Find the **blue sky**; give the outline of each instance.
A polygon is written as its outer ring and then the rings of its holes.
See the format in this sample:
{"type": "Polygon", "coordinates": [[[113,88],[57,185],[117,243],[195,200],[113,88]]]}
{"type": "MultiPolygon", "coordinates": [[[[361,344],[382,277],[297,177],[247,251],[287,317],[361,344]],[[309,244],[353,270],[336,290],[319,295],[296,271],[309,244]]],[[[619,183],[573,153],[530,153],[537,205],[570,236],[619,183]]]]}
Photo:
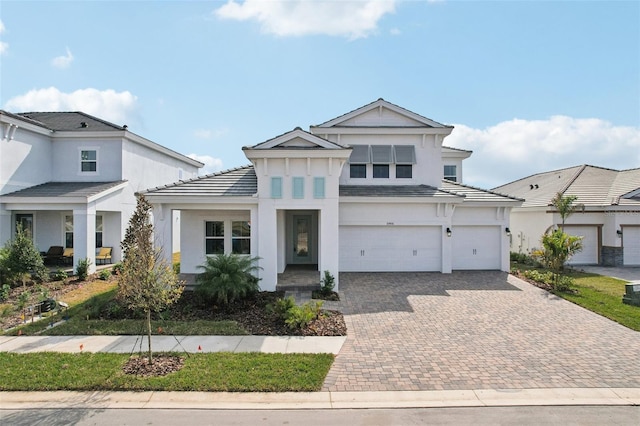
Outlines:
{"type": "Polygon", "coordinates": [[[300,126],[305,129],[381,98],[455,128],[444,144],[475,151],[464,164],[464,182],[488,189],[537,172],[587,163],[617,169],[640,168],[640,2],[544,1],[537,2],[455,1],[165,1],[99,2],[42,1],[36,2],[3,0],[0,4],[0,108],[13,112],[67,110],[81,110],[119,124],[127,124],[130,131],[207,163],[205,173],[247,164],[240,147],[255,144],[300,126]]]}

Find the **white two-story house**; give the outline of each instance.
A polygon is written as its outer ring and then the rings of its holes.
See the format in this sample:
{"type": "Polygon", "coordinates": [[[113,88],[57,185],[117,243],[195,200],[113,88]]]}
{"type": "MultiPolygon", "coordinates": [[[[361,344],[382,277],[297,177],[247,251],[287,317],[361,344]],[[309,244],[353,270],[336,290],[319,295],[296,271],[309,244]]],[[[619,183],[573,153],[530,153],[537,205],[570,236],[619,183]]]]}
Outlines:
{"type": "Polygon", "coordinates": [[[173,211],[181,211],[180,245],[182,273],[196,273],[207,256],[223,253],[236,253],[259,257],[262,290],[275,290],[279,275],[292,265],[304,265],[319,271],[329,270],[337,279],[340,271],[437,271],[448,274],[453,270],[509,270],[509,215],[512,208],[521,204],[521,200],[461,184],[463,160],[472,154],[468,151],[443,147],[443,142],[453,129],[381,99],[305,131],[299,128],[243,150],[251,165],[145,191],[145,195],[154,206],[156,232],[162,244],[171,245],[173,211]]]}
{"type": "Polygon", "coordinates": [[[136,206],[135,193],[149,187],[184,179],[188,180],[197,176],[198,170],[203,164],[130,132],[126,125],[120,126],[80,112],[37,112],[15,114],[0,110],[0,245],[12,238],[18,223],[31,234],[35,244],[42,252],[54,245],[73,249],[73,264],[87,257],[91,262],[90,272],[95,270],[95,248],[112,247],[112,260],[116,262],[121,259],[120,246],[130,217],[136,206]]]}

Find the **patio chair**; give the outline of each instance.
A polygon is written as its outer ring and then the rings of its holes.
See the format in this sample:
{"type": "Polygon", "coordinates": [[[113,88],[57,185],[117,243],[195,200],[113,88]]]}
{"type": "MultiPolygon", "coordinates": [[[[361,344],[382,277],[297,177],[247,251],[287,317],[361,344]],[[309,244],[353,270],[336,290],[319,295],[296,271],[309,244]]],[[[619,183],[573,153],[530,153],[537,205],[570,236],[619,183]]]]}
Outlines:
{"type": "Polygon", "coordinates": [[[63,263],[69,265],[73,263],[73,260],[74,252],[73,248],[65,248],[63,253],[62,255],[62,259],[63,263]]]}
{"type": "Polygon", "coordinates": [[[65,249],[61,246],[51,246],[48,251],[44,254],[43,258],[43,262],[48,265],[58,264],[61,262],[63,255],[65,249]]]}
{"type": "Polygon", "coordinates": [[[112,249],[111,247],[101,247],[96,257],[96,264],[101,264],[112,263],[112,259],[111,255],[112,249]]]}

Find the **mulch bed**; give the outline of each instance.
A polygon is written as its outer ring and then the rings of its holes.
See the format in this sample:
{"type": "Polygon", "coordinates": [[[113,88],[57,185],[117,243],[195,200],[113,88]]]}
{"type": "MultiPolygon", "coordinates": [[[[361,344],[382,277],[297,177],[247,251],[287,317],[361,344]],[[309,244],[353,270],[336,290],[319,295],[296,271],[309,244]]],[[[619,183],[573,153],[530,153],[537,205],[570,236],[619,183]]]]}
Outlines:
{"type": "Polygon", "coordinates": [[[152,377],[163,376],[173,372],[178,371],[184,366],[184,357],[163,355],[152,356],[152,363],[149,363],[148,357],[132,357],[126,362],[122,369],[125,374],[135,375],[142,377],[152,377]]]}

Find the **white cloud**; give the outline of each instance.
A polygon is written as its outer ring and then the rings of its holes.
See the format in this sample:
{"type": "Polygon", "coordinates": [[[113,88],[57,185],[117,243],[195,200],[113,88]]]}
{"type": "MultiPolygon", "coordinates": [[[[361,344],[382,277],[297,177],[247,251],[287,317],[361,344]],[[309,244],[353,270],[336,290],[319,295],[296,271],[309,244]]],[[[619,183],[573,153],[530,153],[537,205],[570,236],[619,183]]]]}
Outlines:
{"type": "Polygon", "coordinates": [[[260,22],[263,32],[280,36],[299,36],[319,34],[334,36],[342,36],[352,39],[366,37],[376,30],[378,22],[384,15],[395,12],[395,0],[326,1],[293,0],[281,1],[246,0],[242,3],[231,0],[213,12],[220,18],[240,21],[253,20],[260,22]]]}
{"type": "Polygon", "coordinates": [[[625,126],[615,126],[611,123],[600,119],[579,119],[566,116],[553,116],[546,120],[529,120],[515,119],[499,123],[484,129],[476,129],[457,124],[451,135],[445,139],[444,145],[475,151],[473,155],[463,163],[463,182],[485,188],[491,188],[537,173],[584,164],[619,169],[640,168],[640,128],[625,126]]]}
{"type": "Polygon", "coordinates": [[[201,162],[205,164],[205,165],[199,172],[200,175],[205,175],[209,174],[223,170],[223,164],[222,160],[208,155],[188,154],[188,157],[201,162]]]}
{"type": "Polygon", "coordinates": [[[66,55],[56,57],[52,59],[51,63],[53,67],[61,69],[65,69],[69,67],[73,61],[75,59],[74,58],[69,48],[67,46],[66,51],[66,55]]]}
{"type": "Polygon", "coordinates": [[[111,89],[105,90],[100,90],[92,88],[77,90],[71,93],[64,93],[54,87],[43,89],[34,89],[22,95],[9,99],[5,105],[5,109],[14,112],[41,111],[81,111],[120,125],[126,124],[131,125],[139,122],[137,98],[128,91],[118,92],[111,89]]]}

